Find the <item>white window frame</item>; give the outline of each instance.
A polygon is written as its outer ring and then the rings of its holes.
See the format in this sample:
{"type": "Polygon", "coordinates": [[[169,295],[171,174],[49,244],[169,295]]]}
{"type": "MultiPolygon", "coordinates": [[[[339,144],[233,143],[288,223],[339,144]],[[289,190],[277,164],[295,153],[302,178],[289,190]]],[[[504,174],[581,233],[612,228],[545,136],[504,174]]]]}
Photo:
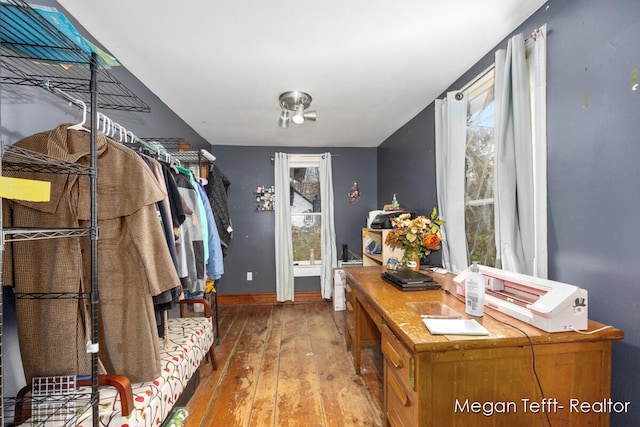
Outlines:
{"type": "MultiPolygon", "coordinates": [[[[312,277],[321,275],[322,260],[315,261],[315,262],[312,266],[309,259],[305,261],[294,261],[293,271],[294,269],[294,277],[312,277]]],[[[307,156],[301,155],[292,155],[289,159],[289,169],[300,168],[311,168],[315,167],[319,169],[321,156],[319,155],[311,155],[307,156]]],[[[307,213],[304,215],[322,215],[318,212],[316,213],[307,213]]]]}

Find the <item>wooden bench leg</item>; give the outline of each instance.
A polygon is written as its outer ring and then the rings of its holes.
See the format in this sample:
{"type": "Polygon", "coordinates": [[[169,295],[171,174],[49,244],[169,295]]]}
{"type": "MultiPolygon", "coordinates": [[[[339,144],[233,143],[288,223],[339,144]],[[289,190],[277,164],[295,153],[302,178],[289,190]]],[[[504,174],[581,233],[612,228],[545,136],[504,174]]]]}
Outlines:
{"type": "MultiPolygon", "coordinates": [[[[204,313],[206,318],[211,318],[211,314],[210,307],[207,301],[203,299],[189,299],[185,300],[181,300],[179,301],[181,308],[181,317],[186,317],[186,305],[201,304],[204,306],[204,313]]],[[[217,363],[215,359],[214,349],[215,341],[215,334],[217,334],[217,331],[215,331],[214,336],[214,343],[210,346],[208,354],[205,358],[206,361],[207,357],[211,362],[214,370],[217,370],[217,363]]]]}
{"type": "Polygon", "coordinates": [[[212,343],[212,344],[209,349],[208,353],[208,357],[212,364],[213,370],[217,370],[218,369],[217,364],[215,357],[214,350],[215,343],[212,343]]]}

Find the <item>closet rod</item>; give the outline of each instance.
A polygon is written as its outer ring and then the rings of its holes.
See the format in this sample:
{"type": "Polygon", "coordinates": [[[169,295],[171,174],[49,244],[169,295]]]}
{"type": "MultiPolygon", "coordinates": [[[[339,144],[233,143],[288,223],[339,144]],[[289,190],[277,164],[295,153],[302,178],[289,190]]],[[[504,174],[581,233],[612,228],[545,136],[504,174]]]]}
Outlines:
{"type": "Polygon", "coordinates": [[[90,109],[85,102],[79,99],[73,97],[67,93],[62,90],[50,85],[50,80],[45,80],[40,84],[43,88],[60,97],[68,101],[69,102],[74,104],[81,108],[82,108],[88,112],[90,109]]]}
{"type": "Polygon", "coordinates": [[[212,162],[216,160],[216,158],[213,154],[208,151],[204,149],[200,149],[200,154],[208,160],[212,162]]]}
{"type": "MultiPolygon", "coordinates": [[[[116,122],[112,121],[109,117],[99,111],[97,114],[97,121],[94,125],[97,129],[107,136],[113,138],[118,133],[119,138],[118,142],[126,144],[129,143],[135,143],[150,151],[156,156],[169,163],[179,163],[166,152],[162,151],[156,147],[147,143],[125,128],[116,122]],[[99,126],[102,119],[103,127],[99,126]]],[[[91,112],[91,108],[87,106],[85,102],[72,96],[60,89],[51,85],[49,80],[44,80],[41,84],[42,87],[54,94],[81,108],[86,112],[91,112]]],[[[207,152],[214,159],[213,155],[207,152]]]]}
{"type": "Polygon", "coordinates": [[[208,150],[204,149],[197,149],[190,145],[185,139],[181,138],[151,137],[146,137],[142,139],[148,143],[157,143],[171,155],[176,157],[179,159],[185,156],[197,156],[205,159],[213,163],[216,159],[216,156],[208,150]],[[169,143],[170,148],[166,147],[169,143]]]}

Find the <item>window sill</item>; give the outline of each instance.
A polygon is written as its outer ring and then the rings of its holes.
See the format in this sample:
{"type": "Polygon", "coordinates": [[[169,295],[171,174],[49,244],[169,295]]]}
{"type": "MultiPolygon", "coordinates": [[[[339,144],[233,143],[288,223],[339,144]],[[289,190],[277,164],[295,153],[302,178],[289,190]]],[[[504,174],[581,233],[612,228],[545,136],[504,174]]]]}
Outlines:
{"type": "Polygon", "coordinates": [[[321,264],[307,265],[294,265],[294,277],[307,277],[320,276],[321,268],[321,264]]]}

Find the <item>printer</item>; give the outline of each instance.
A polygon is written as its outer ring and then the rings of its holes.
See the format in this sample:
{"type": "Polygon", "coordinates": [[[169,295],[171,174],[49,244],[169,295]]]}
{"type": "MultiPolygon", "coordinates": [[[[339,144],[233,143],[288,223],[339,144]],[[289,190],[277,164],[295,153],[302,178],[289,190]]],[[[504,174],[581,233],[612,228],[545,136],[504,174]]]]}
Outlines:
{"type": "MultiPolygon", "coordinates": [[[[560,332],[574,330],[585,330],[588,326],[588,300],[587,291],[577,286],[484,266],[478,264],[479,269],[486,281],[485,306],[489,307],[548,332],[560,332]]],[[[457,294],[464,295],[466,276],[470,270],[470,266],[454,278],[457,294]]]]}
{"type": "Polygon", "coordinates": [[[410,214],[411,219],[415,218],[415,212],[407,212],[404,210],[400,210],[396,211],[383,211],[377,214],[370,223],[369,228],[374,229],[392,229],[393,227],[391,219],[407,213],[410,214]]]}

